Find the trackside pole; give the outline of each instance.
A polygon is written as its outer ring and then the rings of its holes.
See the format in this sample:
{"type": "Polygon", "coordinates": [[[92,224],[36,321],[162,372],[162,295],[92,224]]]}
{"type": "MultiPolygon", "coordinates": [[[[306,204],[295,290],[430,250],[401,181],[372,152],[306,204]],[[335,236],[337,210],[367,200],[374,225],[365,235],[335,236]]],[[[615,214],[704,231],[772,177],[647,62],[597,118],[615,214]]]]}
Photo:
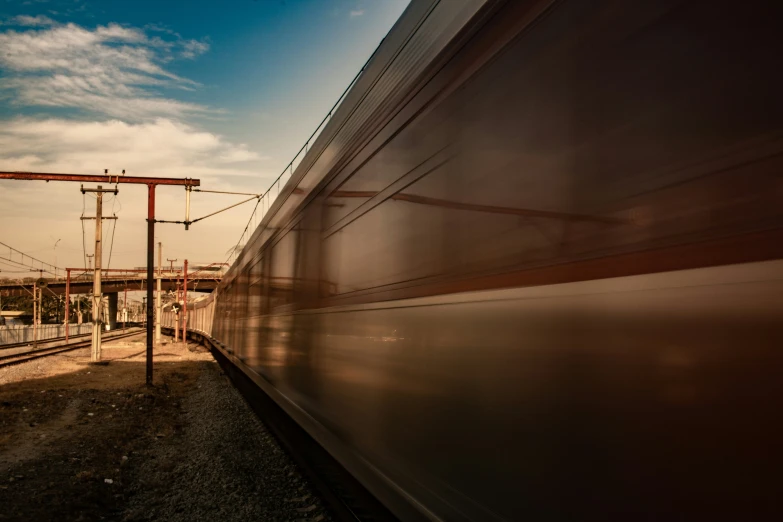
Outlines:
{"type": "Polygon", "coordinates": [[[183,293],[183,302],[182,313],[183,311],[182,338],[183,342],[187,345],[186,329],[187,327],[187,287],[188,277],[187,273],[188,269],[188,261],[186,258],[184,261],[184,270],[183,293]]]}
{"type": "Polygon", "coordinates": [[[147,322],[146,327],[146,385],[153,385],[153,356],[154,320],[153,279],[154,281],[154,235],[155,213],[155,184],[148,184],[148,215],[147,260],[147,288],[146,311],[147,322]]]}
{"type": "Polygon", "coordinates": [[[37,347],[37,326],[38,322],[37,311],[38,310],[37,305],[38,293],[37,280],[33,285],[33,345],[37,347]]]}
{"type": "Polygon", "coordinates": [[[155,328],[155,344],[160,345],[161,341],[161,328],[162,314],[161,301],[162,303],[161,294],[162,262],[162,242],[158,242],[158,273],[156,291],[156,316],[157,318],[155,328]]]}
{"type": "Polygon", "coordinates": [[[102,333],[101,314],[102,310],[101,281],[102,247],[102,187],[98,184],[96,196],[96,215],[95,238],[95,269],[93,273],[93,297],[92,301],[93,321],[93,328],[91,361],[96,362],[101,360],[101,341],[102,333]]]}
{"type": "Polygon", "coordinates": [[[69,324],[70,302],[70,269],[66,269],[66,283],[65,306],[65,317],[64,321],[65,329],[65,340],[67,344],[69,340],[69,324]]]}
{"type": "Polygon", "coordinates": [[[127,281],[126,283],[124,293],[123,310],[122,314],[123,324],[123,332],[125,331],[126,327],[126,321],[128,313],[127,302],[127,281]]]}

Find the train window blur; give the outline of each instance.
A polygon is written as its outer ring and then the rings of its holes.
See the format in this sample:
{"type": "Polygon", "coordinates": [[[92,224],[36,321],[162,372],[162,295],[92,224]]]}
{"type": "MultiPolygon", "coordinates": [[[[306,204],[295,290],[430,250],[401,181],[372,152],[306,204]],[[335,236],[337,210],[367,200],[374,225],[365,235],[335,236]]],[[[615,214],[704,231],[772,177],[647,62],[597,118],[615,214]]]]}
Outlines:
{"type": "Polygon", "coordinates": [[[439,215],[427,213],[427,207],[403,204],[389,199],[325,240],[326,268],[327,280],[336,284],[337,294],[434,275],[441,261],[442,243],[432,236],[433,230],[439,230],[443,227],[438,221],[439,215]]]}
{"type": "Polygon", "coordinates": [[[244,353],[243,348],[245,345],[247,334],[247,330],[246,325],[247,321],[247,317],[249,281],[249,273],[245,270],[241,270],[237,277],[238,283],[235,287],[235,292],[234,305],[237,312],[235,316],[234,328],[236,332],[234,340],[234,347],[239,350],[239,355],[244,353]]]}
{"type": "Polygon", "coordinates": [[[250,283],[248,293],[249,305],[248,312],[249,316],[256,316],[263,313],[263,306],[262,302],[263,298],[263,258],[259,257],[250,269],[250,283]]]}
{"type": "Polygon", "coordinates": [[[234,289],[236,285],[232,282],[226,288],[222,305],[222,325],[225,344],[230,347],[232,346],[233,334],[231,327],[233,323],[234,316],[232,308],[233,304],[234,289]]]}
{"type": "Polygon", "coordinates": [[[291,304],[293,300],[293,285],[296,249],[297,243],[297,229],[293,228],[284,234],[282,238],[272,247],[271,260],[271,274],[269,288],[269,305],[272,312],[279,311],[281,308],[291,304]]]}

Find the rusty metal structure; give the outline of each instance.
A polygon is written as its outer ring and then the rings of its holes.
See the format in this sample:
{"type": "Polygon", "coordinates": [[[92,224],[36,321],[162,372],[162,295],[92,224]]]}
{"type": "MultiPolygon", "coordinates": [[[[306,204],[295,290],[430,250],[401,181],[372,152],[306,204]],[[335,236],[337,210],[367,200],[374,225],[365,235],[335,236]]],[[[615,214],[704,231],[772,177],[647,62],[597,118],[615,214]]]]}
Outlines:
{"type": "MultiPolygon", "coordinates": [[[[200,180],[188,178],[172,178],[131,176],[119,175],[97,175],[49,173],[15,172],[0,172],[0,179],[32,181],[49,181],[92,183],[127,184],[146,185],[148,190],[148,206],[147,221],[148,225],[147,238],[147,281],[153,281],[154,269],[154,240],[155,212],[155,194],[157,186],[184,186],[189,200],[190,188],[200,186],[200,180]]],[[[147,329],[146,350],[146,381],[148,385],[153,385],[154,304],[153,297],[153,288],[150,283],[147,287],[147,305],[146,325],[147,329]]]]}

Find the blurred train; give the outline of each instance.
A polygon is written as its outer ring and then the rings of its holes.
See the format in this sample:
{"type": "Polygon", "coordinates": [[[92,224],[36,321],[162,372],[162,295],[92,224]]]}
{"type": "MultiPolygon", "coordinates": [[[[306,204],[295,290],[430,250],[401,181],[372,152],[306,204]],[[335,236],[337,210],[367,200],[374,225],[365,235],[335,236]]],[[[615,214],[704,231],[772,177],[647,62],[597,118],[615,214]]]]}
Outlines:
{"type": "Polygon", "coordinates": [[[229,358],[310,433],[398,517],[405,520],[771,520],[783,517],[783,407],[783,104],[781,2],[579,0],[550,1],[414,0],[383,42],[215,292],[189,313],[190,328],[212,335],[229,358]]]}

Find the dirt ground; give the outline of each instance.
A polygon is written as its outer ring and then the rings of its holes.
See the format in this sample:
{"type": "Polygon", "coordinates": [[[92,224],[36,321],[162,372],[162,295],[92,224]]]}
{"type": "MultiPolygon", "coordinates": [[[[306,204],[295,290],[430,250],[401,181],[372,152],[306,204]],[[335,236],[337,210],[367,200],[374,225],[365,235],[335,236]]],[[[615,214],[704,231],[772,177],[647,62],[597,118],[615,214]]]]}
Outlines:
{"type": "Polygon", "coordinates": [[[106,364],[94,365],[89,363],[89,349],[83,349],[0,370],[0,520],[99,520],[120,518],[127,499],[127,488],[138,454],[159,440],[174,437],[182,428],[182,402],[205,364],[216,364],[210,354],[198,346],[170,343],[156,348],[154,387],[145,387],[144,334],[104,344],[103,357],[106,364]]]}
{"type": "Polygon", "coordinates": [[[223,373],[210,353],[196,344],[168,343],[155,348],[154,387],[145,386],[145,335],[141,334],[104,344],[102,365],[90,364],[88,348],[0,369],[0,520],[65,521],[117,520],[127,522],[216,520],[234,522],[251,520],[328,522],[332,517],[314,489],[223,373]]]}

